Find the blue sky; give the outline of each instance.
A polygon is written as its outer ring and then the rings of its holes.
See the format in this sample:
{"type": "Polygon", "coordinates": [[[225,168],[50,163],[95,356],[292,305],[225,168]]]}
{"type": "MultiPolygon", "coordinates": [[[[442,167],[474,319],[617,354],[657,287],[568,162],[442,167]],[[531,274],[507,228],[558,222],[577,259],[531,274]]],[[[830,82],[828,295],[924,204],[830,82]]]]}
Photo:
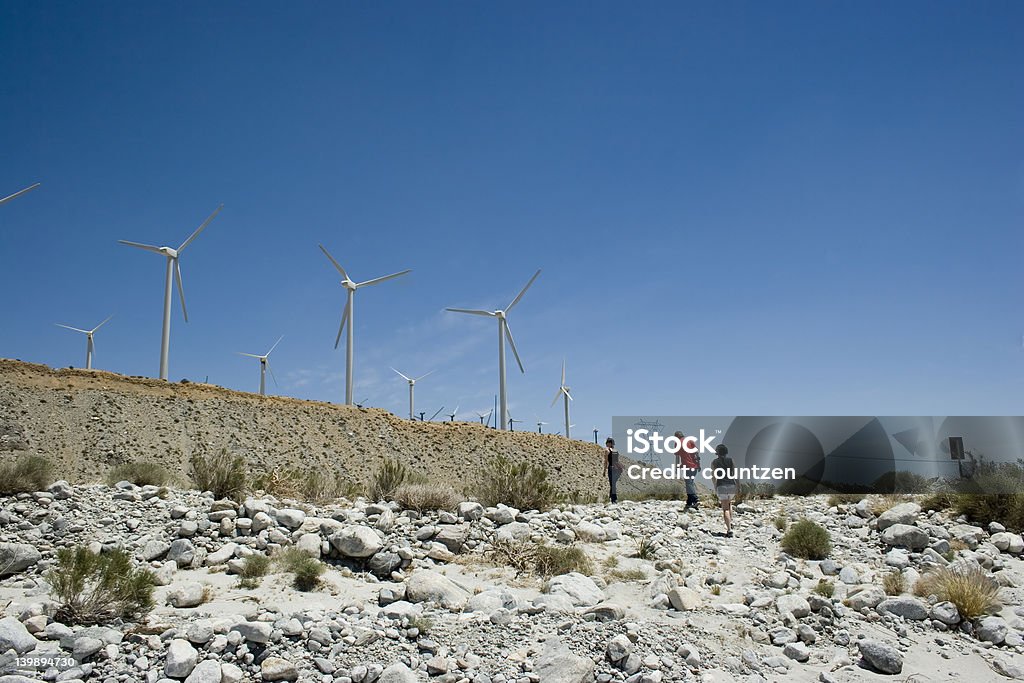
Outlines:
{"type": "Polygon", "coordinates": [[[344,351],[332,349],[345,293],[316,243],[322,242],[359,281],[411,267],[411,275],[357,293],[356,395],[402,414],[406,387],[389,369],[433,374],[416,389],[422,409],[488,410],[497,388],[494,322],[442,312],[445,306],[495,308],[507,303],[538,267],[544,271],[510,319],[528,374],[510,373],[510,411],[528,422],[561,420],[550,404],[566,356],[578,433],[608,429],[615,414],[1020,414],[1024,392],[1021,254],[1024,201],[1024,6],[1012,2],[796,3],[28,3],[0,1],[0,196],[39,180],[43,188],[0,207],[0,287],[5,294],[0,355],[59,366],[83,365],[84,339],[52,323],[91,327],[111,313],[116,316],[97,336],[96,366],[128,374],[157,375],[163,271],[160,258],[118,245],[118,238],[176,246],[221,202],[226,208],[181,259],[191,322],[172,322],[171,378],[203,379],[236,389],[256,390],[259,368],[234,351],[261,353],[285,333],[271,360],[283,395],[338,401],[343,397],[344,351]]]}

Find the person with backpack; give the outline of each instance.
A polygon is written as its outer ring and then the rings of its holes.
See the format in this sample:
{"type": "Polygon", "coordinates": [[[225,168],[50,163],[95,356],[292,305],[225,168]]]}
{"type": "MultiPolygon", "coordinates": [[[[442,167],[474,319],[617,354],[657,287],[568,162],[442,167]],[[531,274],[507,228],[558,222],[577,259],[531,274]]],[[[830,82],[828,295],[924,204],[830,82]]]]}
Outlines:
{"type": "Polygon", "coordinates": [[[689,510],[699,510],[699,504],[696,485],[696,476],[700,466],[699,454],[686,451],[683,431],[676,431],[674,435],[681,443],[680,447],[676,452],[676,466],[682,468],[686,495],[686,503],[684,509],[689,510]]]}
{"type": "Polygon", "coordinates": [[[721,504],[726,530],[726,537],[733,537],[732,526],[732,502],[738,491],[738,484],[730,475],[735,473],[735,466],[732,458],[728,456],[728,448],[723,444],[719,444],[715,450],[717,457],[711,462],[711,467],[716,494],[721,504]],[[720,473],[723,477],[717,477],[720,473]]]}
{"type": "Polygon", "coordinates": [[[615,440],[609,436],[606,440],[605,456],[604,460],[610,487],[610,499],[611,503],[617,503],[617,482],[623,469],[620,463],[620,456],[617,450],[615,450],[615,440]]]}

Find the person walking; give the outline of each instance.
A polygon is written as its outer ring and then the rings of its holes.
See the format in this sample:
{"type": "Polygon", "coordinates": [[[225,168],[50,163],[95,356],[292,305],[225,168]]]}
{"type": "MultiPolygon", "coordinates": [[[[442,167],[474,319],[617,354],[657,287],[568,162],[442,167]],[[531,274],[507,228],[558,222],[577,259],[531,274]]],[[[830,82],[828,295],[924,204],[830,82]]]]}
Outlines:
{"type": "Polygon", "coordinates": [[[720,443],[715,450],[717,457],[711,462],[712,475],[716,494],[720,502],[726,529],[726,537],[733,537],[732,524],[732,503],[738,491],[738,484],[732,476],[735,472],[735,466],[732,458],[728,456],[728,447],[720,443]]]}
{"type": "MultiPolygon", "coordinates": [[[[682,468],[686,495],[686,503],[684,509],[689,510],[699,510],[699,503],[695,478],[700,467],[699,455],[695,452],[691,453],[686,448],[685,436],[682,431],[676,431],[674,435],[681,443],[680,447],[675,453],[677,467],[682,468]]],[[[690,443],[693,443],[691,438],[690,443]]]]}
{"type": "Polygon", "coordinates": [[[611,503],[617,503],[617,482],[621,473],[623,468],[620,462],[620,456],[617,450],[615,450],[615,440],[611,437],[606,438],[605,459],[605,467],[609,482],[611,503]]]}

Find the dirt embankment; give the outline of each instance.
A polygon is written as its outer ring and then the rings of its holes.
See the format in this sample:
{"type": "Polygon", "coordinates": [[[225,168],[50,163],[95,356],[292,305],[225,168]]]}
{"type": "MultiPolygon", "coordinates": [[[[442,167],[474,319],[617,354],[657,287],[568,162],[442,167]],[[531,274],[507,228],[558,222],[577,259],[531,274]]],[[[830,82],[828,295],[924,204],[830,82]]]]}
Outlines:
{"type": "Polygon", "coordinates": [[[277,397],[265,397],[198,383],[176,383],[80,369],[54,369],[41,365],[0,359],[0,460],[21,453],[43,454],[55,462],[59,476],[82,482],[102,477],[112,466],[141,459],[161,461],[173,472],[185,474],[189,456],[227,448],[246,454],[254,475],[282,467],[340,469],[354,480],[366,481],[385,457],[396,457],[433,480],[450,482],[460,489],[473,484],[487,460],[498,454],[545,465],[558,489],[594,494],[606,493],[601,450],[596,444],[527,432],[501,432],[473,423],[413,423],[383,410],[277,397]]]}

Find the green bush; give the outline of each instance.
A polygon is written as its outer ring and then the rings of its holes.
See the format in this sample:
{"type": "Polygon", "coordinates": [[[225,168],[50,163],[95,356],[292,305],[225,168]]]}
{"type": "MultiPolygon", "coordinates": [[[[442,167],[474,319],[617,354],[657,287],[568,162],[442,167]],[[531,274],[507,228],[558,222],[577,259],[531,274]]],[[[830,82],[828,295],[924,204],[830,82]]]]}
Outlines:
{"type": "Polygon", "coordinates": [[[396,459],[386,458],[375,473],[370,488],[370,496],[374,501],[390,500],[396,489],[406,481],[408,474],[406,467],[396,459]]]}
{"type": "Polygon", "coordinates": [[[212,491],[217,498],[226,498],[236,501],[241,501],[247,489],[247,469],[245,459],[240,455],[230,455],[225,447],[215,454],[205,456],[201,455],[195,455],[191,458],[192,478],[196,488],[202,491],[212,491]]]}
{"type": "Polygon", "coordinates": [[[644,535],[638,538],[634,537],[633,540],[636,546],[636,556],[641,559],[649,560],[655,558],[656,548],[654,541],[648,536],[644,535]]]}
{"type": "Polygon", "coordinates": [[[999,522],[1011,529],[1019,531],[1024,529],[1024,469],[1017,463],[983,463],[978,464],[973,475],[968,479],[953,483],[953,508],[956,513],[965,515],[975,523],[985,525],[993,521],[999,522]]]}
{"type": "Polygon", "coordinates": [[[270,566],[270,558],[263,554],[257,552],[247,556],[243,559],[240,574],[240,587],[250,589],[256,588],[260,583],[260,579],[268,573],[270,566]]]}
{"type": "Polygon", "coordinates": [[[829,532],[819,525],[808,519],[804,518],[793,524],[782,538],[781,547],[787,553],[795,557],[814,560],[821,560],[826,558],[831,550],[831,541],[829,532]]]}
{"type": "Polygon", "coordinates": [[[478,499],[484,506],[494,506],[503,504],[523,510],[545,510],[558,500],[557,492],[548,480],[548,472],[543,467],[526,462],[512,463],[508,458],[499,455],[492,459],[484,469],[478,488],[478,499]]]}
{"type": "Polygon", "coordinates": [[[444,484],[419,484],[405,483],[396,488],[391,498],[405,509],[414,510],[420,512],[442,510],[452,511],[463,499],[452,487],[444,484]]]}
{"type": "Polygon", "coordinates": [[[824,579],[819,579],[818,583],[813,590],[817,594],[830,599],[834,595],[835,587],[832,581],[824,579]]]}
{"type": "Polygon", "coordinates": [[[153,607],[154,576],[150,571],[133,567],[129,554],[120,549],[94,556],[84,545],[73,548],[67,547],[57,550],[57,563],[46,575],[59,606],[54,619],[69,625],[80,624],[89,625],[107,623],[119,619],[129,619],[147,614],[153,607]]]}
{"type": "Polygon", "coordinates": [[[52,474],[53,470],[52,463],[47,459],[41,456],[31,455],[23,455],[0,465],[0,495],[11,495],[21,493],[29,493],[44,490],[49,484],[53,483],[52,474]]]}
{"type": "Polygon", "coordinates": [[[152,485],[157,486],[164,486],[170,482],[171,474],[163,465],[150,461],[138,461],[119,465],[111,469],[106,479],[108,485],[112,486],[122,481],[128,481],[138,486],[152,485]]]}
{"type": "Polygon", "coordinates": [[[277,554],[274,558],[283,571],[294,574],[293,587],[297,590],[305,592],[314,590],[321,585],[321,576],[327,567],[318,559],[314,558],[298,549],[293,547],[284,550],[277,554]]]}

